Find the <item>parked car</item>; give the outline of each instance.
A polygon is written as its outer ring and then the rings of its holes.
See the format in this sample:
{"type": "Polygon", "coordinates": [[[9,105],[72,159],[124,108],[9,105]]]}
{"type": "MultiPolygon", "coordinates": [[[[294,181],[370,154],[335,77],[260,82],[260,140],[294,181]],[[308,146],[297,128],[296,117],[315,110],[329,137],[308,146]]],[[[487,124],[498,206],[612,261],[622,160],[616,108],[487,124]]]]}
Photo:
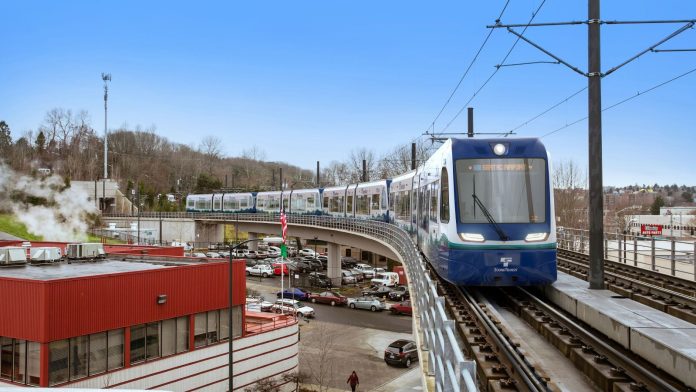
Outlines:
{"type": "Polygon", "coordinates": [[[349,269],[349,270],[355,278],[357,283],[363,282],[365,279],[364,273],[362,271],[355,269],[349,269]]]}
{"type": "Polygon", "coordinates": [[[209,258],[222,258],[222,257],[219,253],[215,252],[210,252],[210,251],[206,253],[205,252],[205,256],[209,258]]]}
{"type": "Polygon", "coordinates": [[[302,249],[301,249],[296,253],[300,256],[308,256],[313,258],[319,255],[313,250],[308,248],[304,248],[302,249]]]}
{"type": "Polygon", "coordinates": [[[332,283],[331,279],[328,278],[328,276],[322,273],[317,272],[313,272],[309,274],[309,281],[310,285],[317,287],[322,287],[331,288],[333,284],[332,283]]]}
{"type": "Polygon", "coordinates": [[[352,298],[348,298],[348,306],[352,309],[367,309],[373,311],[380,311],[384,310],[385,306],[382,302],[378,299],[374,297],[362,296],[364,297],[352,298]]]}
{"type": "Polygon", "coordinates": [[[308,263],[314,271],[319,271],[323,269],[324,269],[324,265],[317,259],[309,258],[305,258],[304,261],[308,263]]]}
{"type": "Polygon", "coordinates": [[[364,274],[365,278],[370,279],[374,278],[375,274],[374,269],[372,266],[365,264],[357,264],[354,268],[360,271],[364,274]]]}
{"type": "Polygon", "coordinates": [[[299,301],[291,299],[278,299],[275,303],[272,308],[274,312],[279,313],[295,314],[302,317],[309,318],[314,317],[314,309],[308,306],[305,306],[299,303],[299,301]]]}
{"type": "Polygon", "coordinates": [[[407,287],[405,286],[397,286],[392,289],[392,291],[388,293],[388,297],[390,300],[397,301],[402,301],[410,298],[410,295],[407,287]]]}
{"type": "Polygon", "coordinates": [[[199,252],[193,252],[191,255],[191,257],[198,258],[207,258],[207,255],[205,253],[199,252]]]}
{"type": "Polygon", "coordinates": [[[307,261],[303,260],[296,260],[292,262],[297,269],[297,270],[303,273],[304,273],[315,270],[313,268],[307,261]]]}
{"type": "Polygon", "coordinates": [[[268,256],[273,258],[278,257],[282,254],[281,253],[280,248],[275,247],[273,246],[269,246],[269,248],[267,252],[268,256]]]}
{"type": "Polygon", "coordinates": [[[256,258],[259,259],[265,259],[268,257],[269,257],[267,252],[265,251],[259,250],[257,251],[256,252],[256,258]]]}
{"type": "Polygon", "coordinates": [[[311,293],[308,292],[300,288],[289,288],[282,291],[278,291],[275,295],[279,298],[287,298],[299,300],[308,300],[311,293]]]}
{"type": "Polygon", "coordinates": [[[232,253],[232,257],[240,258],[244,258],[246,257],[243,249],[235,249],[232,253]]]}
{"type": "Polygon", "coordinates": [[[399,280],[399,275],[394,272],[377,272],[375,277],[371,279],[371,285],[381,285],[389,287],[393,287],[396,286],[399,280]]]}
{"type": "Polygon", "coordinates": [[[358,264],[358,261],[351,257],[342,257],[341,260],[342,268],[350,269],[354,267],[358,264]]]}
{"type": "Polygon", "coordinates": [[[243,249],[244,257],[252,259],[256,259],[257,257],[257,252],[253,250],[245,249],[244,251],[243,249]]]}
{"type": "Polygon", "coordinates": [[[273,275],[273,271],[271,267],[269,265],[260,263],[250,267],[246,267],[246,274],[247,276],[252,275],[257,276],[268,277],[273,275]]]}
{"type": "Polygon", "coordinates": [[[258,264],[256,260],[248,259],[246,259],[246,267],[252,267],[258,264]]]}
{"type": "Polygon", "coordinates": [[[261,298],[252,298],[246,297],[246,309],[251,311],[264,312],[271,312],[272,310],[273,303],[266,301],[261,298]]]}
{"type": "Polygon", "coordinates": [[[391,291],[392,291],[390,287],[384,286],[373,286],[368,289],[362,291],[362,295],[365,296],[373,296],[381,298],[386,298],[391,291]]]}
{"type": "Polygon", "coordinates": [[[345,270],[341,270],[341,275],[342,284],[355,284],[357,281],[355,277],[356,276],[353,276],[352,272],[345,270]]]}
{"type": "Polygon", "coordinates": [[[412,315],[412,311],[411,302],[409,301],[404,301],[397,304],[395,304],[390,307],[390,311],[394,314],[401,314],[412,315]]]}
{"type": "Polygon", "coordinates": [[[327,291],[317,294],[309,294],[307,299],[314,303],[319,303],[330,304],[331,306],[340,305],[346,305],[348,301],[348,298],[337,293],[332,291],[327,291]]]}
{"type": "Polygon", "coordinates": [[[380,267],[375,267],[374,268],[373,267],[375,274],[382,273],[382,272],[386,272],[386,270],[384,268],[380,267]]]}
{"type": "Polygon", "coordinates": [[[274,275],[279,276],[283,275],[287,277],[290,273],[292,269],[289,263],[275,263],[275,262],[270,265],[272,266],[274,275]],[[281,269],[282,266],[282,271],[281,269]]]}
{"type": "Polygon", "coordinates": [[[384,352],[384,359],[387,364],[392,365],[401,365],[407,367],[407,368],[411,366],[412,362],[418,361],[418,353],[416,344],[414,341],[406,340],[397,340],[389,345],[384,352]]]}

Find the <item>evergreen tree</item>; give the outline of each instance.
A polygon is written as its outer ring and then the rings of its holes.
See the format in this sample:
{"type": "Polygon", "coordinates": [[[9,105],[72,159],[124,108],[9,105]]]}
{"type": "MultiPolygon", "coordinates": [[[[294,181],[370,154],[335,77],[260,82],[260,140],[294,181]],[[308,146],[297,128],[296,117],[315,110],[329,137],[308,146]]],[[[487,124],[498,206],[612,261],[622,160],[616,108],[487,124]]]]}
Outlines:
{"type": "Polygon", "coordinates": [[[12,145],[12,140],[10,128],[8,124],[4,121],[0,121],[0,152],[4,154],[8,153],[12,145]]]}
{"type": "Polygon", "coordinates": [[[651,206],[650,210],[652,215],[659,215],[660,211],[660,208],[664,206],[665,204],[663,199],[661,196],[657,196],[651,206]]]}

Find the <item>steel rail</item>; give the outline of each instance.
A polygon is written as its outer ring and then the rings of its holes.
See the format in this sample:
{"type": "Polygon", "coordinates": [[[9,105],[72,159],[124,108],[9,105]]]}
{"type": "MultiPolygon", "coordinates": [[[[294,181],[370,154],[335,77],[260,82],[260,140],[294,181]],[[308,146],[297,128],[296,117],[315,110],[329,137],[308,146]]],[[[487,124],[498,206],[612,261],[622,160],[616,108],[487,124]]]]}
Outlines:
{"type": "Polygon", "coordinates": [[[645,382],[649,390],[677,392],[680,390],[657,376],[652,372],[626,355],[605,342],[596,334],[577,323],[523,288],[519,287],[516,289],[525,294],[530,301],[536,306],[542,309],[564,324],[564,326],[580,337],[584,342],[590,342],[593,349],[602,351],[601,354],[608,358],[613,364],[620,367],[632,378],[637,381],[645,382]]]}
{"type": "Polygon", "coordinates": [[[546,384],[540,380],[533,368],[520,355],[506,337],[504,333],[497,328],[493,320],[486,314],[473,297],[466,289],[459,289],[462,296],[481,322],[488,335],[492,337],[498,347],[502,351],[513,368],[515,372],[512,374],[519,377],[530,391],[550,391],[546,384]]]}

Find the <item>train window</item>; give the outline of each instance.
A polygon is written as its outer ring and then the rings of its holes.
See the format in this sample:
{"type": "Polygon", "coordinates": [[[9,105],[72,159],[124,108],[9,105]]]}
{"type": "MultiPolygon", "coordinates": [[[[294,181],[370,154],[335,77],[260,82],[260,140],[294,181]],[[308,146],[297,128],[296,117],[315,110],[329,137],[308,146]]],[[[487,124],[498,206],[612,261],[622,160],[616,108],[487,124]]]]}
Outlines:
{"type": "Polygon", "coordinates": [[[356,196],[356,214],[367,215],[369,214],[369,196],[367,195],[359,195],[361,196],[356,196]]]}
{"type": "Polygon", "coordinates": [[[472,195],[476,195],[481,205],[485,206],[497,223],[540,223],[546,221],[547,192],[546,160],[538,158],[497,158],[493,159],[457,159],[455,168],[457,181],[459,221],[463,223],[488,223],[488,219],[481,208],[477,204],[472,195]]]}
{"type": "Polygon", "coordinates": [[[353,214],[353,197],[354,196],[350,195],[348,197],[347,195],[346,210],[347,214],[353,214]]]}
{"type": "Polygon", "coordinates": [[[438,208],[437,209],[438,204],[437,200],[438,196],[438,192],[439,184],[436,182],[430,185],[430,203],[429,216],[431,221],[437,222],[438,208]]]}
{"type": "Polygon", "coordinates": [[[447,169],[443,166],[441,173],[440,199],[440,221],[444,223],[449,222],[449,187],[448,174],[447,169]]]}
{"type": "Polygon", "coordinates": [[[213,203],[213,208],[217,210],[221,209],[220,208],[220,199],[215,199],[213,203]]]}
{"type": "Polygon", "coordinates": [[[379,211],[380,209],[380,195],[378,194],[374,194],[372,195],[371,196],[371,203],[370,207],[371,211],[379,211]]]}
{"type": "Polygon", "coordinates": [[[323,199],[323,208],[328,210],[329,208],[329,197],[327,196],[326,195],[323,199]]]}
{"type": "Polygon", "coordinates": [[[187,207],[193,208],[194,206],[195,201],[192,199],[187,199],[187,207]]]}
{"type": "Polygon", "coordinates": [[[382,210],[386,210],[387,208],[387,197],[386,188],[383,188],[381,191],[381,206],[380,206],[382,210]]]}
{"type": "Polygon", "coordinates": [[[314,208],[315,206],[315,200],[314,196],[308,196],[306,200],[306,204],[307,208],[314,208]]]}

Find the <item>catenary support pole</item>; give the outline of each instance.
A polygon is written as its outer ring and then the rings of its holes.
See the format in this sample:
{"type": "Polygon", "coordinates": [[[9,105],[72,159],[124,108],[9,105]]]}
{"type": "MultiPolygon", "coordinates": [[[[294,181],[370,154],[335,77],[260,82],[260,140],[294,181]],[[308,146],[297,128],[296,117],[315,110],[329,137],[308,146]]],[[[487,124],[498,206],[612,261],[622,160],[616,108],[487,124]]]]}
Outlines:
{"type": "Polygon", "coordinates": [[[321,162],[317,161],[316,168],[316,183],[317,187],[321,188],[320,181],[320,163],[321,162]]]}
{"type": "Polygon", "coordinates": [[[467,109],[468,129],[468,130],[467,134],[469,138],[473,138],[474,136],[474,122],[473,111],[474,109],[471,107],[468,108],[467,109]]]}
{"type": "Polygon", "coordinates": [[[416,168],[416,143],[411,143],[411,170],[415,170],[416,168]]]}
{"type": "Polygon", "coordinates": [[[588,62],[589,66],[588,85],[588,120],[589,186],[589,218],[590,240],[589,259],[590,263],[589,278],[589,289],[604,289],[604,279],[603,252],[602,247],[604,234],[603,225],[603,191],[602,168],[602,125],[601,102],[601,73],[600,50],[600,0],[588,0],[588,62]]]}
{"type": "Polygon", "coordinates": [[[364,182],[368,182],[366,161],[367,160],[363,159],[362,164],[363,171],[362,176],[363,177],[362,180],[364,182]]]}

